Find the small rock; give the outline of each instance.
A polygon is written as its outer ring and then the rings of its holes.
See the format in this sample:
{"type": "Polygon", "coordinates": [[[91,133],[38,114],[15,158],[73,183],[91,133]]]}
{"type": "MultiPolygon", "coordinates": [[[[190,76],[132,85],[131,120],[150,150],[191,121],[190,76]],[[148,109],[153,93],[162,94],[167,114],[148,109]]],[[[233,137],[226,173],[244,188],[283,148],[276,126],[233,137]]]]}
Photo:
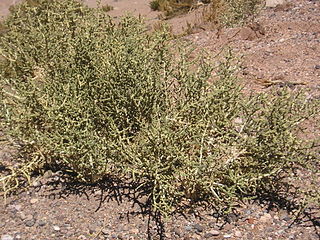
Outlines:
{"type": "Polygon", "coordinates": [[[197,223],[198,224],[194,224],[193,227],[197,232],[203,232],[204,228],[203,226],[197,223]]]}
{"type": "Polygon", "coordinates": [[[35,222],[35,220],[33,219],[31,220],[29,220],[25,221],[25,225],[28,227],[30,227],[34,226],[35,222]]]}
{"type": "Polygon", "coordinates": [[[260,221],[263,223],[273,222],[272,221],[272,217],[269,213],[265,213],[264,215],[260,217],[260,221]]]}
{"type": "Polygon", "coordinates": [[[1,238],[1,240],[13,240],[14,238],[10,235],[2,235],[1,238]]]}
{"type": "Polygon", "coordinates": [[[50,170],[49,170],[45,172],[43,176],[44,178],[48,179],[52,177],[53,176],[53,172],[50,170]]]}
{"type": "Polygon", "coordinates": [[[34,204],[38,202],[38,199],[34,198],[33,197],[30,201],[31,204],[34,204]]]}
{"type": "Polygon", "coordinates": [[[106,235],[110,235],[110,231],[109,230],[104,228],[104,229],[101,230],[102,234],[108,236],[106,235]]]}
{"type": "Polygon", "coordinates": [[[223,229],[226,231],[228,231],[234,228],[234,225],[228,223],[224,225],[223,224],[223,229]]]}
{"type": "Polygon", "coordinates": [[[192,231],[193,227],[192,229],[192,226],[188,225],[186,227],[185,225],[185,230],[188,231],[192,231]]]}
{"type": "Polygon", "coordinates": [[[209,223],[209,227],[212,228],[216,227],[217,223],[216,225],[216,222],[212,222],[214,221],[210,222],[209,223]]]}
{"type": "Polygon", "coordinates": [[[38,181],[35,181],[32,183],[33,187],[40,187],[41,185],[42,184],[38,181]]]}
{"type": "Polygon", "coordinates": [[[95,224],[90,224],[89,227],[89,233],[91,234],[95,233],[98,229],[98,226],[95,224]]]}
{"type": "Polygon", "coordinates": [[[220,235],[220,232],[216,230],[211,230],[207,232],[204,236],[205,238],[209,238],[220,235]]]}
{"type": "Polygon", "coordinates": [[[200,240],[201,238],[198,234],[194,233],[191,235],[191,239],[196,240],[200,240]]]}
{"type": "Polygon", "coordinates": [[[25,218],[25,220],[29,221],[27,220],[33,220],[34,218],[34,216],[30,214],[28,214],[25,218]]]}
{"type": "Polygon", "coordinates": [[[135,234],[139,234],[140,231],[138,230],[140,229],[134,228],[130,230],[130,233],[135,234]]]}
{"type": "Polygon", "coordinates": [[[223,236],[225,239],[231,238],[233,236],[231,234],[227,234],[223,236]]]}
{"type": "Polygon", "coordinates": [[[234,236],[238,238],[241,238],[242,236],[242,232],[238,230],[237,229],[234,233],[234,236]]]}
{"type": "Polygon", "coordinates": [[[182,236],[182,233],[179,228],[178,229],[177,227],[173,229],[174,234],[180,237],[182,236]]]}
{"type": "Polygon", "coordinates": [[[95,196],[101,196],[102,195],[102,191],[100,190],[96,190],[94,193],[95,196]]]}
{"type": "Polygon", "coordinates": [[[38,222],[38,226],[42,226],[41,227],[46,225],[46,222],[43,220],[39,220],[38,222]]]}
{"type": "Polygon", "coordinates": [[[255,220],[252,218],[248,218],[247,221],[249,224],[254,224],[255,220]]]}
{"type": "Polygon", "coordinates": [[[227,215],[226,220],[228,223],[236,222],[238,220],[238,216],[234,213],[231,213],[227,215]]]}
{"type": "Polygon", "coordinates": [[[289,219],[290,221],[290,218],[286,210],[280,210],[278,214],[280,220],[283,220],[288,221],[285,219],[289,219]]]}
{"type": "Polygon", "coordinates": [[[280,4],[283,4],[284,2],[284,0],[266,0],[266,7],[270,7],[273,8],[280,4]]]}
{"type": "Polygon", "coordinates": [[[24,219],[25,221],[27,217],[24,212],[20,212],[19,214],[19,218],[23,221],[24,219]]]}
{"type": "Polygon", "coordinates": [[[20,211],[22,207],[22,206],[18,204],[16,205],[11,206],[18,211],[20,211]]]}
{"type": "Polygon", "coordinates": [[[60,227],[56,225],[54,225],[53,228],[55,231],[60,231],[60,227]]]}
{"type": "Polygon", "coordinates": [[[315,65],[315,69],[319,70],[320,69],[320,65],[315,65]]]}

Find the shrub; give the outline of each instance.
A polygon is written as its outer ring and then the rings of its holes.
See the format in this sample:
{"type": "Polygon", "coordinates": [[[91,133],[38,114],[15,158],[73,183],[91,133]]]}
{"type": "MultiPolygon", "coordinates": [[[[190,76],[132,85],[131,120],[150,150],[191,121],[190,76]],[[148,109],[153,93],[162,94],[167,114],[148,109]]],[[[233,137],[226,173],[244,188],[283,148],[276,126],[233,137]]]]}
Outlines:
{"type": "MultiPolygon", "coordinates": [[[[202,3],[206,4],[205,8],[203,8],[203,20],[206,22],[212,22],[218,24],[229,26],[240,25],[253,18],[258,11],[263,5],[264,1],[260,0],[203,0],[202,3]]],[[[185,13],[190,10],[196,8],[200,6],[199,1],[193,0],[154,0],[150,2],[150,6],[152,10],[159,10],[164,12],[168,18],[180,14],[185,13]]]]}
{"type": "Polygon", "coordinates": [[[107,5],[103,5],[102,8],[103,11],[108,12],[114,9],[114,7],[110,5],[106,4],[107,5]]]}
{"type": "Polygon", "coordinates": [[[39,6],[29,6],[27,1],[18,6],[4,23],[8,31],[0,38],[2,59],[1,68],[2,115],[11,135],[22,144],[23,157],[18,168],[12,169],[12,173],[0,178],[6,193],[21,185],[21,177],[29,179],[31,174],[47,165],[55,164],[65,171],[71,171],[78,180],[86,182],[96,182],[110,175],[124,181],[125,177],[135,179],[150,192],[149,198],[154,210],[166,215],[172,212],[188,200],[192,204],[202,200],[207,200],[220,211],[229,209],[240,199],[272,191],[278,193],[286,184],[284,178],[298,167],[313,163],[315,159],[308,156],[308,146],[301,148],[303,141],[297,137],[296,130],[300,122],[316,113],[319,106],[305,99],[303,94],[293,95],[285,91],[273,96],[265,95],[246,97],[242,92],[237,80],[232,55],[219,67],[217,80],[209,81],[214,69],[209,59],[203,55],[191,61],[191,53],[183,48],[175,48],[165,27],[149,34],[139,18],[125,17],[116,25],[101,9],[90,9],[73,0],[38,0],[39,6]]]}
{"type": "Polygon", "coordinates": [[[248,21],[253,19],[263,5],[264,1],[258,0],[211,0],[209,6],[204,9],[203,14],[204,21],[213,22],[217,24],[228,26],[242,25],[248,21]]]}
{"type": "Polygon", "coordinates": [[[168,18],[171,17],[175,16],[179,14],[185,13],[191,9],[192,8],[196,6],[197,1],[195,0],[152,0],[150,3],[150,8],[155,11],[161,11],[165,13],[165,14],[168,18]]]}

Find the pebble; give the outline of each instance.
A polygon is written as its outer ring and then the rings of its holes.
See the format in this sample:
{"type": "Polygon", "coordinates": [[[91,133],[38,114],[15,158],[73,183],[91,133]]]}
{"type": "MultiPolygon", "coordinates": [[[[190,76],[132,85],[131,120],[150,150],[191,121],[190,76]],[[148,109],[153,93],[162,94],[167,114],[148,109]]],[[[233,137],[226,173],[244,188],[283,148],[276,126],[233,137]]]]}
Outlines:
{"type": "Polygon", "coordinates": [[[209,238],[220,235],[220,232],[216,230],[211,230],[207,232],[204,236],[205,238],[209,238]]]}
{"type": "Polygon", "coordinates": [[[178,229],[177,227],[173,229],[174,234],[180,237],[182,236],[182,233],[179,228],[178,229]]]}
{"type": "Polygon", "coordinates": [[[56,225],[54,225],[53,228],[55,231],[60,231],[60,227],[56,225]]]}
{"type": "Polygon", "coordinates": [[[193,229],[192,226],[188,225],[186,226],[185,227],[186,232],[187,231],[191,231],[193,229]]]}
{"type": "Polygon", "coordinates": [[[34,204],[38,202],[38,199],[34,198],[33,197],[30,201],[31,204],[34,204]]]}
{"type": "Polygon", "coordinates": [[[107,229],[102,229],[101,231],[103,235],[110,235],[110,231],[107,229]]]}
{"type": "Polygon", "coordinates": [[[193,228],[198,232],[203,232],[204,228],[203,226],[197,223],[193,225],[193,228]]]}
{"type": "Polygon", "coordinates": [[[38,181],[35,181],[32,183],[33,187],[40,187],[41,185],[42,184],[38,181]]]}
{"type": "Polygon", "coordinates": [[[238,230],[237,230],[234,232],[234,236],[239,238],[242,237],[242,232],[238,230]]]}
{"type": "Polygon", "coordinates": [[[98,229],[99,227],[95,224],[90,224],[88,228],[89,228],[89,233],[91,234],[95,233],[98,229]]]}
{"type": "Polygon", "coordinates": [[[13,240],[14,238],[10,235],[2,235],[1,238],[1,240],[13,240]]]}
{"type": "Polygon", "coordinates": [[[38,226],[42,226],[41,227],[46,225],[46,222],[43,220],[39,220],[38,222],[38,226]]]}
{"type": "Polygon", "coordinates": [[[194,233],[191,235],[192,240],[193,239],[196,240],[200,240],[201,238],[198,234],[194,233]]]}
{"type": "Polygon", "coordinates": [[[247,221],[249,224],[254,224],[255,220],[252,218],[248,218],[247,221]]]}
{"type": "Polygon", "coordinates": [[[227,235],[222,236],[227,239],[232,237],[232,235],[230,234],[225,234],[227,235]]]}
{"type": "Polygon", "coordinates": [[[130,233],[135,234],[139,234],[140,231],[138,230],[140,229],[134,228],[130,230],[130,233]]]}
{"type": "Polygon", "coordinates": [[[50,170],[49,170],[45,172],[43,176],[44,178],[48,179],[52,177],[53,176],[53,172],[50,170]]]}
{"type": "Polygon", "coordinates": [[[227,215],[226,220],[228,223],[236,222],[238,220],[238,216],[234,213],[231,213],[227,215]]]}
{"type": "Polygon", "coordinates": [[[22,221],[26,219],[27,217],[24,212],[20,212],[19,215],[19,217],[22,221]]]}
{"type": "Polygon", "coordinates": [[[273,222],[272,221],[272,217],[269,213],[265,213],[264,215],[260,217],[260,221],[263,223],[273,222]]]}
{"type": "Polygon", "coordinates": [[[22,207],[22,206],[18,204],[16,205],[11,206],[18,211],[20,211],[22,207]]]}
{"type": "Polygon", "coordinates": [[[102,195],[102,191],[100,190],[95,190],[94,193],[95,196],[101,196],[102,195]]]}
{"type": "Polygon", "coordinates": [[[35,221],[36,220],[33,219],[25,221],[25,225],[28,227],[30,227],[34,226],[35,222],[35,221]]]}

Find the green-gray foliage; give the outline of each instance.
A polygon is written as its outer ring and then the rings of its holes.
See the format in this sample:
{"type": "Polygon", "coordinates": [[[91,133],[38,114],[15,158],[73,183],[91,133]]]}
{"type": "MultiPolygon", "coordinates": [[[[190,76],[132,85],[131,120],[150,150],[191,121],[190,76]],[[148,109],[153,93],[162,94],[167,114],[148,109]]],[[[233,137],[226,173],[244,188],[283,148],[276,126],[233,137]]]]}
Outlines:
{"type": "Polygon", "coordinates": [[[115,23],[100,9],[90,9],[73,0],[48,1],[38,0],[36,6],[29,6],[27,2],[15,8],[4,24],[8,31],[0,37],[2,112],[11,135],[22,143],[25,156],[18,169],[13,169],[12,174],[0,177],[6,192],[13,183],[19,184],[21,176],[29,177],[31,173],[47,164],[58,164],[62,169],[74,172],[79,180],[94,182],[111,175],[120,179],[125,176],[140,180],[140,186],[150,190],[149,196],[155,210],[168,214],[187,199],[193,203],[203,199],[220,209],[231,207],[237,200],[249,195],[254,196],[261,192],[278,191],[285,185],[283,177],[301,165],[311,163],[308,152],[302,148],[303,141],[298,138],[296,132],[299,123],[313,114],[318,107],[305,99],[303,94],[293,95],[285,91],[273,96],[267,95],[245,96],[239,87],[231,57],[217,69],[218,79],[210,82],[213,69],[212,64],[203,56],[191,61],[190,54],[174,47],[166,29],[151,33],[147,32],[141,20],[125,16],[119,23],[115,23]]]}

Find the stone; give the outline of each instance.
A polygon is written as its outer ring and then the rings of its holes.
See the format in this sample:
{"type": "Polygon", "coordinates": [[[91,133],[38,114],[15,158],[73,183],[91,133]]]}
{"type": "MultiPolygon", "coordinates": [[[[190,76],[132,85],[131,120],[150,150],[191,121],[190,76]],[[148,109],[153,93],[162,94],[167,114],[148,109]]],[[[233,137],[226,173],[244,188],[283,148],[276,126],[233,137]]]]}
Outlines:
{"type": "Polygon", "coordinates": [[[104,229],[101,230],[102,234],[106,236],[109,235],[110,235],[110,231],[109,230],[104,228],[104,229]]]}
{"type": "Polygon", "coordinates": [[[182,233],[180,229],[176,227],[173,229],[174,234],[178,236],[179,237],[183,236],[182,235],[182,233]]]}
{"type": "Polygon", "coordinates": [[[205,238],[209,238],[217,236],[221,235],[220,234],[220,232],[216,230],[211,230],[207,232],[204,236],[205,238]]]}
{"type": "Polygon", "coordinates": [[[90,224],[89,227],[89,233],[91,234],[95,233],[98,229],[99,227],[95,224],[90,224]]]}
{"type": "Polygon", "coordinates": [[[268,7],[273,8],[277,6],[277,5],[284,4],[284,0],[266,0],[266,7],[268,7]]]}
{"type": "Polygon", "coordinates": [[[48,179],[52,177],[53,176],[53,172],[50,170],[49,170],[45,172],[43,176],[43,178],[48,179]]]}
{"type": "Polygon", "coordinates": [[[20,211],[22,207],[22,206],[18,204],[16,205],[11,206],[18,211],[20,211]]]}
{"type": "Polygon", "coordinates": [[[55,231],[60,231],[60,227],[56,225],[54,225],[53,228],[55,231]]]}
{"type": "Polygon", "coordinates": [[[23,221],[24,219],[25,221],[27,217],[24,212],[19,212],[19,218],[23,221]]]}
{"type": "Polygon", "coordinates": [[[134,228],[130,230],[130,233],[133,234],[139,234],[139,232],[140,232],[138,228],[134,228]]]}
{"type": "Polygon", "coordinates": [[[31,204],[34,204],[38,202],[38,199],[34,198],[33,197],[30,201],[31,204]]]}
{"type": "Polygon", "coordinates": [[[201,238],[198,234],[194,233],[191,235],[191,239],[196,240],[200,240],[201,238]]]}
{"type": "Polygon", "coordinates": [[[1,240],[14,240],[14,238],[10,235],[2,235],[1,238],[1,240]]]}
{"type": "Polygon", "coordinates": [[[204,231],[204,227],[201,225],[197,223],[193,225],[193,228],[198,232],[203,232],[204,231]]]}
{"type": "Polygon", "coordinates": [[[27,220],[26,219],[25,224],[27,227],[31,227],[34,226],[35,222],[35,220],[33,219],[29,220],[27,220]]]}
{"type": "Polygon", "coordinates": [[[228,239],[232,237],[232,235],[231,234],[227,234],[223,236],[225,239],[228,239]]]}
{"type": "Polygon", "coordinates": [[[102,195],[102,191],[100,190],[96,190],[94,193],[95,196],[101,196],[102,195]]]}
{"type": "Polygon", "coordinates": [[[192,226],[188,225],[186,227],[185,225],[185,230],[188,231],[192,231],[193,227],[192,229],[192,226]]]}
{"type": "Polygon", "coordinates": [[[32,184],[33,187],[40,187],[41,185],[42,184],[38,181],[34,181],[32,184]]]}
{"type": "Polygon", "coordinates": [[[273,222],[272,221],[272,217],[269,213],[265,213],[264,215],[260,217],[260,221],[263,223],[273,222]]]}
{"type": "Polygon", "coordinates": [[[46,222],[43,220],[39,220],[38,222],[38,226],[40,226],[41,227],[46,225],[46,222]]]}
{"type": "Polygon", "coordinates": [[[256,219],[250,218],[248,218],[247,221],[249,224],[254,224],[255,220],[256,219]]]}
{"type": "Polygon", "coordinates": [[[242,232],[238,230],[237,229],[234,233],[234,236],[238,238],[241,238],[242,236],[242,232]]]}

